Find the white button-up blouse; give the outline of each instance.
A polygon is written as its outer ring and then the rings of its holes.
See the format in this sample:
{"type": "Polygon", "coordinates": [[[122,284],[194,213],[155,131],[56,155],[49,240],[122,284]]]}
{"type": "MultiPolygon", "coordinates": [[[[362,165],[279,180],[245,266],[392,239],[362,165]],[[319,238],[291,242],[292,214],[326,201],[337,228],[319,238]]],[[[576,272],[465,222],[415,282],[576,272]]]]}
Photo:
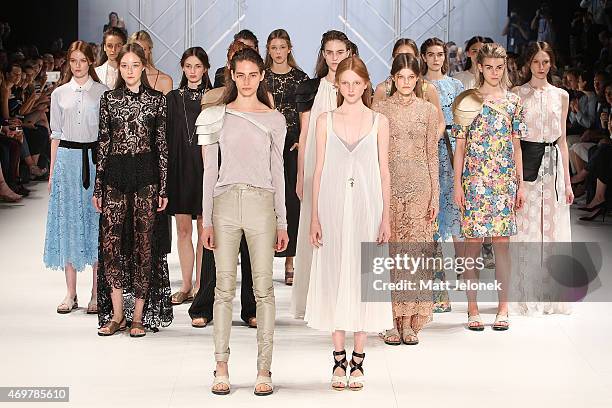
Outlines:
{"type": "Polygon", "coordinates": [[[50,125],[53,139],[58,139],[82,143],[95,142],[98,138],[100,97],[108,88],[89,77],[88,81],[80,86],[73,77],[71,81],[59,87],[51,93],[50,118],[50,125]]]}

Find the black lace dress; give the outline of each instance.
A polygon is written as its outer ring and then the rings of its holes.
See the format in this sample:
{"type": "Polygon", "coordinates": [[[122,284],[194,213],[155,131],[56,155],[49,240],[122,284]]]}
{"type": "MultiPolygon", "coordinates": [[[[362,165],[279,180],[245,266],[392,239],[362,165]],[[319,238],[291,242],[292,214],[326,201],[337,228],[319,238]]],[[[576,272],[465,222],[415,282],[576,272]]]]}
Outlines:
{"type": "Polygon", "coordinates": [[[195,122],[201,110],[200,103],[206,87],[202,85],[196,89],[184,87],[171,91],[166,95],[167,103],[168,181],[168,205],[166,211],[167,215],[184,214],[190,214],[194,220],[202,214],[202,207],[203,165],[201,147],[197,143],[197,137],[195,133],[195,122]]]}
{"type": "Polygon", "coordinates": [[[289,242],[287,249],[274,255],[278,257],[295,257],[300,211],[300,201],[296,193],[298,150],[290,151],[291,147],[299,141],[300,125],[296,101],[296,92],[298,85],[307,80],[308,75],[298,69],[293,68],[286,74],[277,74],[267,69],[265,75],[269,91],[272,93],[276,109],[286,117],[287,131],[283,155],[284,160],[285,192],[285,203],[287,215],[289,242]]]}
{"type": "Polygon", "coordinates": [[[125,87],[105,92],[100,101],[100,124],[97,169],[94,196],[102,199],[102,213],[100,218],[98,288],[98,316],[100,328],[111,319],[113,310],[110,296],[113,288],[123,289],[124,309],[127,321],[132,321],[136,297],[145,300],[142,324],[156,332],[160,326],[168,326],[173,318],[170,296],[169,271],[163,246],[167,236],[166,217],[157,212],[158,197],[166,197],[167,163],[166,124],[166,100],[162,93],[141,85],[138,93],[132,92],[125,87]]]}

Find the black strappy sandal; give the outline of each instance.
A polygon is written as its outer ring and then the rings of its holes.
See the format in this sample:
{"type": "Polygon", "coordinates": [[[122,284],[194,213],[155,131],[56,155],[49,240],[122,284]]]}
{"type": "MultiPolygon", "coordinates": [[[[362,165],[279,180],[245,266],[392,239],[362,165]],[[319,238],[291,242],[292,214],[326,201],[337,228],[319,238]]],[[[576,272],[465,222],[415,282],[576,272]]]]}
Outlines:
{"type": "Polygon", "coordinates": [[[348,362],[346,358],[346,352],[347,351],[343,350],[339,352],[334,351],[333,354],[334,362],[334,366],[332,369],[332,376],[331,385],[334,390],[339,391],[343,391],[347,387],[347,383],[346,372],[348,366],[348,362]],[[338,376],[334,374],[337,368],[340,368],[345,371],[343,376],[338,376]],[[338,360],[336,358],[336,356],[345,356],[338,360]],[[335,385],[339,383],[343,385],[341,386],[335,385]]]}
{"type": "Polygon", "coordinates": [[[363,389],[365,381],[364,370],[362,366],[365,358],[365,353],[357,353],[353,351],[352,356],[350,363],[351,368],[349,378],[348,384],[348,388],[353,391],[359,391],[363,389]],[[362,373],[362,376],[353,376],[352,373],[358,370],[362,373]],[[355,357],[363,359],[358,364],[354,359],[355,357]],[[351,384],[356,384],[356,386],[351,386],[351,384]]]}

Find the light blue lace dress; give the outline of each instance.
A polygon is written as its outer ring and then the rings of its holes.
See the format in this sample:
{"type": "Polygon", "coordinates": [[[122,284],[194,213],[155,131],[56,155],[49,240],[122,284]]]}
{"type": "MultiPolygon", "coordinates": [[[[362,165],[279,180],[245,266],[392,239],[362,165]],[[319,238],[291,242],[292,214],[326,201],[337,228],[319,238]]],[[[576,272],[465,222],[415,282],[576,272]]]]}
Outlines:
{"type": "MultiPolygon", "coordinates": [[[[460,212],[453,200],[454,175],[447,149],[445,139],[441,138],[438,143],[439,159],[439,182],[440,186],[439,213],[437,220],[438,229],[435,235],[436,241],[447,241],[453,236],[460,236],[460,212]]],[[[440,99],[441,106],[445,119],[446,125],[449,126],[453,124],[452,107],[454,99],[465,89],[459,80],[446,76],[443,79],[430,81],[437,89],[440,99]]],[[[451,309],[447,291],[433,291],[434,311],[435,313],[450,311],[451,309]]],[[[434,281],[440,280],[444,280],[444,271],[436,271],[434,274],[434,281]]],[[[454,153],[455,145],[455,138],[449,137],[453,151],[454,153]]]]}

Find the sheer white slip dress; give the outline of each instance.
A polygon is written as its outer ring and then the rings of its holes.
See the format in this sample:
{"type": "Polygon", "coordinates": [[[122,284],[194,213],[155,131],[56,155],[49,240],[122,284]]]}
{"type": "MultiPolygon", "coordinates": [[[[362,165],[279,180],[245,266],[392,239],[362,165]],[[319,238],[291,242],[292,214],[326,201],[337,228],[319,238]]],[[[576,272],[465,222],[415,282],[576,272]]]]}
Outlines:
{"type": "MultiPolygon", "coordinates": [[[[571,303],[553,301],[558,295],[557,291],[562,290],[541,262],[553,254],[557,248],[549,244],[556,242],[571,242],[570,206],[566,204],[564,168],[560,149],[558,145],[546,147],[537,178],[534,182],[524,181],[525,202],[524,207],[517,212],[517,234],[511,238],[512,246],[512,291],[510,301],[518,299],[522,301],[512,303],[511,308],[514,313],[525,315],[560,313],[566,314],[571,312],[571,303]]],[[[522,139],[527,141],[552,143],[562,136],[562,101],[564,90],[550,85],[541,90],[535,89],[528,83],[516,89],[523,103],[528,134],[522,139]]]]}
{"type": "Polygon", "coordinates": [[[310,113],[308,128],[308,134],[305,148],[303,194],[303,198],[301,202],[299,223],[297,239],[296,254],[294,262],[294,278],[292,288],[291,313],[297,318],[304,318],[308,289],[313,247],[310,242],[310,227],[312,204],[312,183],[316,157],[316,121],[321,113],[328,112],[337,107],[337,91],[333,84],[322,77],[310,113]]]}
{"type": "MultiPolygon", "coordinates": [[[[383,199],[378,157],[377,139],[379,114],[375,114],[372,129],[353,146],[348,146],[333,132],[332,115],[330,111],[327,115],[327,139],[318,205],[322,234],[322,247],[314,248],[306,306],[305,319],[309,327],[330,332],[336,330],[376,332],[386,329],[390,325],[391,307],[390,298],[385,302],[362,302],[362,290],[372,290],[367,288],[375,277],[371,271],[366,273],[362,282],[361,265],[361,242],[376,242],[383,210],[383,199]]],[[[384,256],[385,246],[370,250],[378,256],[384,256]]]]}

